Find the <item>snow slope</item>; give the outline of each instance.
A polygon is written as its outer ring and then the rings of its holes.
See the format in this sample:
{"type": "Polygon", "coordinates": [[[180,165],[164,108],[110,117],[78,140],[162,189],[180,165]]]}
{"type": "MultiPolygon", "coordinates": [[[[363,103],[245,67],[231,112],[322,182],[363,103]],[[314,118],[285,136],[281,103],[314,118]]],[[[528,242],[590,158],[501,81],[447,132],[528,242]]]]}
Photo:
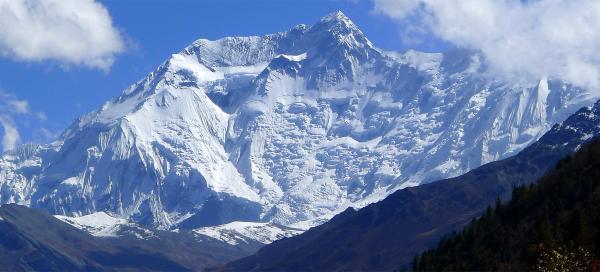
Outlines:
{"type": "MultiPolygon", "coordinates": [[[[216,226],[199,228],[191,230],[195,235],[196,239],[200,241],[208,237],[236,246],[244,244],[250,245],[257,244],[269,244],[273,241],[292,236],[303,232],[306,230],[287,227],[272,223],[244,222],[239,221],[216,226]]],[[[125,219],[113,216],[104,212],[98,212],[78,217],[71,217],[59,215],[55,215],[56,218],[77,228],[85,231],[97,237],[117,237],[130,236],[140,239],[148,239],[152,237],[156,237],[160,235],[153,230],[125,219]]]]}
{"type": "Polygon", "coordinates": [[[58,215],[55,215],[56,218],[62,221],[78,228],[79,229],[84,230],[91,234],[95,236],[102,237],[118,237],[121,226],[130,224],[127,220],[113,217],[108,214],[104,212],[95,213],[79,217],[70,217],[58,215]]]}
{"type": "Polygon", "coordinates": [[[238,245],[244,243],[258,242],[264,244],[269,244],[274,241],[299,234],[305,231],[305,230],[286,227],[281,225],[270,223],[244,222],[237,221],[217,226],[199,228],[194,230],[195,233],[211,237],[228,243],[232,245],[238,245]]]}
{"type": "Polygon", "coordinates": [[[60,215],[77,216],[106,212],[133,222],[166,229],[210,227],[235,221],[269,222],[306,228],[319,223],[350,206],[359,207],[384,198],[395,190],[461,174],[484,163],[507,157],[535,141],[554,124],[595,98],[585,91],[563,82],[545,78],[530,86],[496,80],[488,74],[481,56],[474,52],[454,50],[445,53],[387,52],[377,49],[346,16],[338,12],[327,16],[312,26],[300,25],[288,31],[265,36],[229,37],[214,41],[198,40],[170,58],[154,71],[97,110],[82,117],[71,125],[54,144],[39,146],[27,145],[6,153],[0,159],[0,202],[24,204],[60,215]]]}

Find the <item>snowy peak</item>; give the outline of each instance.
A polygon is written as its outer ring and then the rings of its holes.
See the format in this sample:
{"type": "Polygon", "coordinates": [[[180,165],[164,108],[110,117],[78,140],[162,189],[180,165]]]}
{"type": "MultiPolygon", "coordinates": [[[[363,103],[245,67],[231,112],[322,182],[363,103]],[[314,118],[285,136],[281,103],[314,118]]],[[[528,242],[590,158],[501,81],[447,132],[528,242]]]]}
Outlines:
{"type": "MultiPolygon", "coordinates": [[[[125,91],[121,97],[103,107],[102,112],[108,112],[117,104],[129,107],[129,111],[134,110],[150,96],[162,90],[164,85],[179,85],[180,88],[191,87],[204,88],[225,87],[229,84],[239,85],[239,80],[260,74],[264,68],[289,70],[293,75],[299,72],[298,62],[304,63],[303,76],[310,78],[337,77],[333,74],[345,75],[352,80],[358,65],[373,60],[380,55],[363,33],[350,19],[340,12],[336,12],[324,17],[312,27],[299,25],[286,32],[260,36],[238,37],[227,37],[213,41],[200,39],[172,57],[146,78],[125,91]]],[[[115,114],[108,114],[107,119],[115,119],[115,114]]],[[[122,108],[116,112],[123,112],[122,108]]]]}
{"type": "Polygon", "coordinates": [[[374,48],[372,44],[360,29],[347,17],[342,12],[338,11],[325,17],[307,31],[304,37],[308,45],[306,49],[310,58],[316,60],[311,64],[314,66],[323,66],[329,69],[333,69],[339,72],[352,72],[349,70],[356,70],[356,63],[364,63],[375,60],[373,58],[379,56],[379,51],[374,48]],[[326,60],[324,63],[322,59],[326,60]]]}
{"type": "Polygon", "coordinates": [[[319,30],[323,31],[324,30],[335,34],[344,35],[354,34],[364,36],[361,30],[341,11],[337,11],[329,14],[325,16],[321,19],[312,27],[314,32],[315,31],[319,30]]]}
{"type": "Polygon", "coordinates": [[[324,17],[308,31],[311,33],[323,32],[327,33],[336,40],[341,43],[345,43],[346,45],[364,48],[364,47],[373,48],[372,44],[358,27],[344,14],[340,10],[324,17]]]}
{"type": "Polygon", "coordinates": [[[338,11],[333,12],[323,17],[319,22],[322,23],[333,22],[337,24],[338,23],[342,23],[348,26],[353,26],[355,29],[356,27],[354,24],[342,11],[338,10],[338,11]]]}

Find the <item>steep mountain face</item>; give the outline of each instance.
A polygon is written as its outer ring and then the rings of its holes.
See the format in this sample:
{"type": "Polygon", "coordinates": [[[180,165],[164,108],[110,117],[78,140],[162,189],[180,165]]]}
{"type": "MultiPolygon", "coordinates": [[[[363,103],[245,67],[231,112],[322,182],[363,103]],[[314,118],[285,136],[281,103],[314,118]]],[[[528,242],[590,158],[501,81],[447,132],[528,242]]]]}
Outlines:
{"type": "Polygon", "coordinates": [[[600,203],[600,143],[597,139],[583,147],[575,154],[564,159],[547,175],[541,178],[535,186],[515,188],[511,202],[488,210],[482,217],[473,222],[461,232],[447,237],[434,249],[428,251],[415,258],[414,271],[522,271],[530,270],[545,271],[597,271],[600,266],[600,211],[597,207],[600,203]]]}
{"type": "MultiPolygon", "coordinates": [[[[434,245],[443,237],[456,230],[460,229],[483,212],[488,205],[494,204],[497,198],[505,200],[510,198],[512,189],[516,186],[532,183],[553,167],[560,159],[577,150],[587,141],[594,137],[600,137],[600,100],[595,105],[583,108],[560,124],[556,125],[539,140],[516,155],[503,160],[490,163],[457,177],[419,186],[399,190],[380,202],[369,205],[357,211],[349,209],[338,215],[328,222],[291,238],[277,241],[260,249],[257,254],[233,262],[216,270],[243,271],[291,270],[300,271],[342,271],[355,270],[377,271],[403,269],[408,269],[415,255],[434,245]]],[[[500,268],[469,267],[476,270],[507,270],[500,268]]],[[[445,266],[424,267],[423,270],[436,271],[445,266]]],[[[463,267],[449,267],[448,270],[470,270],[463,267]]],[[[530,268],[521,268],[516,270],[527,270],[530,268]]],[[[492,228],[489,235],[494,235],[492,228]]],[[[466,242],[467,247],[472,245],[466,242]]]]}
{"type": "Polygon", "coordinates": [[[535,141],[555,123],[566,116],[589,98],[586,92],[565,83],[543,79],[535,86],[521,86],[491,79],[479,54],[460,50],[437,54],[415,52],[391,53],[377,49],[347,17],[338,12],[325,17],[311,27],[300,25],[286,32],[257,37],[230,37],[214,41],[198,40],[98,110],[80,118],[53,144],[42,146],[25,146],[4,154],[0,160],[0,202],[19,203],[62,215],[76,216],[106,211],[132,221],[162,228],[196,228],[238,221],[259,221],[304,227],[317,224],[350,206],[360,207],[383,198],[398,189],[461,174],[484,163],[507,157],[535,141]]]}
{"type": "Polygon", "coordinates": [[[195,238],[194,234],[185,232],[153,231],[153,235],[138,239],[130,235],[123,235],[119,237],[95,237],[40,211],[19,205],[9,204],[0,206],[0,265],[4,271],[124,271],[128,270],[143,271],[198,271],[206,266],[215,265],[243,256],[248,253],[243,246],[234,246],[206,237],[201,240],[195,238]]]}

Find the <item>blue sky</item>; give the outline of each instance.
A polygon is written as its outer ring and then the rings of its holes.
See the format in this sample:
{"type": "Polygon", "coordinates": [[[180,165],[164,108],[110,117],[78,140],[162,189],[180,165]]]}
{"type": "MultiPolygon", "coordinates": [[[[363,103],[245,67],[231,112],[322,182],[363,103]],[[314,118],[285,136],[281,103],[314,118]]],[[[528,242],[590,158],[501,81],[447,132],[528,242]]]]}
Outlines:
{"type": "MultiPolygon", "coordinates": [[[[387,17],[373,12],[373,3],[369,1],[309,1],[277,1],[273,0],[255,1],[174,1],[102,0],[102,4],[108,9],[114,25],[121,33],[125,42],[125,50],[117,55],[110,70],[104,71],[79,65],[65,65],[52,60],[32,61],[16,60],[10,57],[0,58],[0,88],[2,92],[16,95],[19,101],[28,101],[30,110],[36,114],[14,118],[21,137],[20,142],[46,142],[69,125],[75,118],[95,109],[107,100],[117,95],[125,88],[143,77],[155,68],[171,54],[177,52],[198,38],[217,39],[224,36],[257,35],[286,30],[300,23],[313,24],[321,17],[333,11],[341,10],[355,22],[378,47],[390,50],[403,50],[407,47],[401,43],[399,25],[387,17]]],[[[436,51],[443,49],[443,45],[434,42],[419,45],[419,50],[436,51]]]]}

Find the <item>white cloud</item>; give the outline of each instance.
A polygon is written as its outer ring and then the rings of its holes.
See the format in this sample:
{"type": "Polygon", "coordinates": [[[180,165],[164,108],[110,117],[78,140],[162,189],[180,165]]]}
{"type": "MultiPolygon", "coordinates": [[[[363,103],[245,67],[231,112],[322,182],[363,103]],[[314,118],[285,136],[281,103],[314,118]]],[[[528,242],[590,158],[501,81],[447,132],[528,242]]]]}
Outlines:
{"type": "MultiPolygon", "coordinates": [[[[4,151],[15,148],[20,143],[22,138],[19,129],[30,126],[33,123],[45,122],[46,118],[45,113],[32,111],[30,108],[28,101],[20,99],[12,94],[0,91],[0,131],[2,136],[1,145],[2,151],[4,151]],[[14,121],[18,119],[18,123],[14,121]]],[[[40,139],[49,140],[54,139],[49,136],[55,136],[42,131],[40,139]]]]}
{"type": "Polygon", "coordinates": [[[26,114],[30,113],[29,104],[27,100],[21,100],[12,94],[0,91],[0,114],[7,114],[11,115],[16,114],[26,114]]]}
{"type": "Polygon", "coordinates": [[[8,101],[9,105],[11,106],[12,110],[18,113],[28,113],[29,111],[29,104],[27,101],[21,100],[11,100],[13,101],[8,101]]]}
{"type": "Polygon", "coordinates": [[[17,60],[34,61],[53,60],[65,65],[82,65],[107,71],[115,60],[115,55],[124,50],[124,43],[118,30],[113,26],[111,18],[106,8],[101,4],[93,0],[0,0],[0,54],[17,60]]]}
{"type": "Polygon", "coordinates": [[[53,131],[43,127],[40,128],[34,131],[34,136],[33,138],[39,142],[45,143],[56,139],[60,136],[62,132],[61,130],[53,131]]]}
{"type": "Polygon", "coordinates": [[[600,1],[593,0],[416,0],[374,0],[376,12],[381,13],[405,23],[415,24],[430,31],[435,36],[461,47],[477,50],[483,53],[487,63],[495,74],[513,79],[531,81],[546,77],[561,79],[585,87],[596,88],[600,87],[600,25],[600,1]]]}
{"type": "Polygon", "coordinates": [[[39,112],[36,114],[38,119],[43,122],[47,120],[47,117],[45,113],[43,112],[39,112]]]}
{"type": "Polygon", "coordinates": [[[7,150],[12,149],[17,146],[20,141],[20,135],[12,119],[6,116],[0,115],[0,124],[4,131],[2,138],[2,146],[3,150],[7,150]]]}

